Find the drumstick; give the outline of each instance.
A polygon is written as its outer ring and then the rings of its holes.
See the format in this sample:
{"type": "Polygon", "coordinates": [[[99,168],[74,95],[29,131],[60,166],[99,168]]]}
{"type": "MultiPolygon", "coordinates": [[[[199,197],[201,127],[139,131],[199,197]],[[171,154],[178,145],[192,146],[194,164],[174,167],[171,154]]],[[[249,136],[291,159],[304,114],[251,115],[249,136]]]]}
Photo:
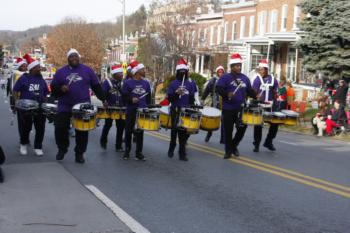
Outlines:
{"type": "MultiPolygon", "coordinates": [[[[184,73],[182,81],[181,88],[183,88],[185,79],[185,75],[184,73]]],[[[180,95],[179,97],[181,100],[182,95],[180,95]]]]}
{"type": "MultiPolygon", "coordinates": [[[[234,96],[242,84],[242,81],[237,87],[233,93],[234,96]]],[[[228,99],[231,100],[231,98],[228,99]]]]}
{"type": "Polygon", "coordinates": [[[148,92],[146,93],[140,97],[138,98],[141,99],[148,95],[149,93],[148,92]]]}

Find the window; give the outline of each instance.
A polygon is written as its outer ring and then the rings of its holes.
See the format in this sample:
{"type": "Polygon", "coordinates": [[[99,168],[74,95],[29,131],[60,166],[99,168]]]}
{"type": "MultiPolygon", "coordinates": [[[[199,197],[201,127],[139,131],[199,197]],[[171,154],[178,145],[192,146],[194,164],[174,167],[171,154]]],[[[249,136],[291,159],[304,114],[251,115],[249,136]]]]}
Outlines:
{"type": "Polygon", "coordinates": [[[228,22],[225,22],[224,29],[224,37],[223,40],[225,44],[227,41],[227,32],[228,22]]]}
{"type": "Polygon", "coordinates": [[[210,45],[213,45],[214,43],[214,26],[211,26],[210,31],[210,45]]]}
{"type": "Polygon", "coordinates": [[[278,12],[277,10],[273,10],[270,12],[269,25],[269,32],[272,33],[277,32],[277,16],[278,12]]]}
{"type": "Polygon", "coordinates": [[[241,20],[240,23],[240,38],[244,38],[245,34],[245,16],[242,16],[240,20],[241,20]]]}
{"type": "Polygon", "coordinates": [[[284,6],[283,4],[282,10],[281,25],[281,31],[286,31],[287,25],[288,8],[288,5],[285,4],[284,6]]]}
{"type": "Polygon", "coordinates": [[[194,46],[195,41],[196,33],[193,29],[192,33],[191,44],[193,48],[194,46]]]}
{"type": "Polygon", "coordinates": [[[298,22],[299,24],[300,20],[301,11],[300,7],[296,6],[294,8],[294,16],[293,25],[293,29],[295,29],[295,30],[299,29],[298,22]]]}
{"type": "Polygon", "coordinates": [[[218,26],[217,31],[217,35],[218,33],[217,38],[217,43],[218,45],[221,44],[221,26],[218,26]]]}
{"type": "Polygon", "coordinates": [[[261,11],[260,13],[259,11],[258,18],[258,29],[259,35],[264,35],[266,31],[266,27],[267,15],[267,11],[261,11]]]}
{"type": "Polygon", "coordinates": [[[236,21],[233,21],[232,24],[232,40],[236,40],[237,38],[237,32],[236,21]]]}
{"type": "Polygon", "coordinates": [[[253,37],[254,35],[255,21],[255,16],[250,16],[249,29],[249,37],[253,37]]]}
{"type": "Polygon", "coordinates": [[[287,79],[295,81],[295,76],[296,76],[295,72],[296,66],[295,59],[296,61],[296,49],[294,48],[289,48],[288,53],[287,71],[287,79]]]}

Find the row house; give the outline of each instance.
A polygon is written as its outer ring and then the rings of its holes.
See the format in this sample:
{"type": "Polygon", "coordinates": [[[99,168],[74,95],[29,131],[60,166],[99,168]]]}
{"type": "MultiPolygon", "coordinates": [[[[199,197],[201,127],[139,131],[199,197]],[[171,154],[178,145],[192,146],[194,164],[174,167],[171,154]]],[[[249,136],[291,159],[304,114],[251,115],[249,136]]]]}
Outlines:
{"type": "Polygon", "coordinates": [[[298,33],[300,32],[298,26],[301,16],[301,11],[297,5],[298,0],[236,0],[234,2],[222,5],[222,12],[202,14],[197,16],[190,33],[192,37],[184,36],[190,32],[179,34],[183,36],[182,40],[191,38],[192,49],[192,56],[188,56],[191,61],[192,69],[206,76],[210,76],[210,71],[215,69],[215,66],[219,64],[227,65],[230,54],[237,52],[241,54],[244,60],[243,67],[243,72],[247,74],[252,73],[257,66],[259,60],[264,59],[268,59],[270,63],[270,70],[279,79],[283,77],[294,81],[298,81],[302,72],[301,65],[301,57],[295,44],[299,38],[298,33]]]}

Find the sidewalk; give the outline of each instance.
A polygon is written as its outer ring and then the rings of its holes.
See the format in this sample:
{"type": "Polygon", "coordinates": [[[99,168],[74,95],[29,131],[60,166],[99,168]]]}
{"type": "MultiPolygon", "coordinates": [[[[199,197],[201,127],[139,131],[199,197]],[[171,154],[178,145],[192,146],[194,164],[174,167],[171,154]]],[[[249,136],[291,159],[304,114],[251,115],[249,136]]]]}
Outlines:
{"type": "Polygon", "coordinates": [[[0,233],[48,233],[52,232],[57,233],[128,233],[132,231],[117,218],[94,196],[58,163],[37,163],[35,164],[23,164],[5,165],[3,168],[5,175],[5,183],[0,185],[0,233]]]}

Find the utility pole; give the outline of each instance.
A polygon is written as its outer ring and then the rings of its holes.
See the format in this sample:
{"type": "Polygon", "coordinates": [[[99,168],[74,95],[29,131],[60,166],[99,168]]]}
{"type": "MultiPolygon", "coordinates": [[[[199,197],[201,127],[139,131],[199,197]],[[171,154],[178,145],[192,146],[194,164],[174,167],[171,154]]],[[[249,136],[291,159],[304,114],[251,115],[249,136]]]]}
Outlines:
{"type": "MultiPolygon", "coordinates": [[[[125,0],[121,0],[123,1],[123,56],[125,56],[125,0]]],[[[123,59],[125,59],[124,57],[123,59]]]]}

